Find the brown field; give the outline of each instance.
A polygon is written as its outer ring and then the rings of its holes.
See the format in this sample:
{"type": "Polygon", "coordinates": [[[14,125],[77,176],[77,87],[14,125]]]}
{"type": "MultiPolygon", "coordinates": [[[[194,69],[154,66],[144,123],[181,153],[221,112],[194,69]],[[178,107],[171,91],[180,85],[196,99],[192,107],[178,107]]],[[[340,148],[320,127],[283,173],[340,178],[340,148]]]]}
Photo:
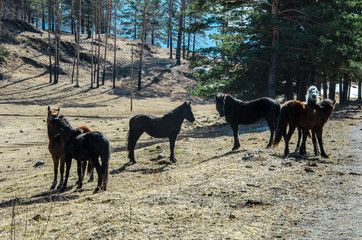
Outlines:
{"type": "MultiPolygon", "coordinates": [[[[240,134],[241,149],[231,152],[233,140],[229,126],[218,116],[213,103],[189,95],[186,88],[196,83],[185,76],[192,70],[186,65],[166,70],[158,70],[155,62],[168,62],[167,51],[154,48],[152,57],[146,58],[145,89],[136,93],[133,112],[130,111],[129,78],[118,79],[116,90],[112,90],[109,77],[105,86],[90,90],[87,82],[87,67],[82,68],[81,88],[75,88],[69,82],[70,64],[63,64],[68,75],[62,76],[58,85],[49,84],[44,68],[37,68],[18,59],[21,51],[33,54],[26,44],[12,48],[12,56],[7,66],[2,66],[1,70],[7,78],[0,82],[0,239],[280,239],[362,239],[361,169],[362,117],[361,103],[356,102],[336,108],[324,130],[325,149],[330,159],[314,157],[310,138],[307,145],[308,156],[293,154],[287,158],[283,157],[283,141],[278,148],[265,149],[269,136],[269,131],[240,134]],[[73,127],[86,125],[105,134],[111,144],[110,178],[107,191],[93,194],[96,183],[85,183],[81,192],[75,192],[76,164],[73,160],[68,190],[63,193],[49,190],[53,177],[53,165],[47,146],[46,117],[48,105],[61,108],[61,112],[70,122],[73,127]],[[167,139],[156,139],[144,134],[137,145],[135,165],[127,166],[126,136],[130,117],[141,112],[161,116],[187,100],[191,100],[196,121],[192,124],[185,122],[176,143],[177,164],[169,164],[169,144],[167,139]],[[44,165],[34,167],[38,161],[44,161],[44,165]],[[156,160],[160,153],[164,153],[164,158],[156,160]],[[160,81],[152,81],[156,75],[160,81]]],[[[40,54],[32,60],[46,63],[46,57],[40,54]]],[[[257,125],[242,127],[247,132],[251,132],[257,125]]],[[[123,49],[127,49],[126,41],[118,40],[123,49]]],[[[296,141],[294,133],[290,148],[294,149],[296,141]]]]}

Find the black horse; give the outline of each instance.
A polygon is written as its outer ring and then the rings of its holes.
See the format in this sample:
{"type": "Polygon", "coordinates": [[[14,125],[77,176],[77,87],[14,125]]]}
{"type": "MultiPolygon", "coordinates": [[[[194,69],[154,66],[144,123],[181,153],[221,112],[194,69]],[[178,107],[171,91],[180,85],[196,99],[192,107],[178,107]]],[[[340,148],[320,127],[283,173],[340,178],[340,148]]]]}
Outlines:
{"type": "Polygon", "coordinates": [[[59,116],[55,117],[50,117],[50,122],[48,130],[54,136],[58,136],[61,140],[64,147],[66,170],[65,180],[60,192],[63,192],[66,188],[70,170],[72,158],[77,159],[78,185],[77,189],[81,189],[82,185],[82,161],[91,161],[98,174],[98,184],[95,192],[102,190],[106,190],[108,181],[108,169],[110,157],[110,145],[108,140],[102,133],[95,131],[84,133],[78,129],[74,129],[63,116],[59,116]],[[101,158],[102,164],[100,166],[99,157],[101,158]]]}
{"type": "Polygon", "coordinates": [[[128,143],[129,158],[131,163],[136,163],[134,155],[134,150],[137,142],[141,135],[145,132],[151,136],[157,138],[169,138],[170,144],[170,159],[173,163],[177,161],[174,155],[174,149],[175,143],[177,136],[180,132],[182,123],[186,119],[191,122],[194,122],[195,119],[191,107],[191,102],[185,102],[175,109],[161,117],[157,117],[149,115],[143,114],[139,114],[131,118],[129,122],[128,143]]]}
{"type": "Polygon", "coordinates": [[[251,101],[242,101],[235,98],[228,94],[223,94],[219,93],[216,97],[216,108],[219,113],[221,117],[225,116],[226,120],[230,125],[233,131],[234,137],[234,145],[232,149],[233,150],[239,149],[240,145],[238,138],[238,125],[241,124],[246,124],[244,125],[252,124],[262,119],[266,120],[269,127],[271,133],[269,141],[267,148],[269,148],[273,143],[275,129],[276,129],[280,112],[280,104],[276,100],[266,97],[259,98],[251,101]]]}

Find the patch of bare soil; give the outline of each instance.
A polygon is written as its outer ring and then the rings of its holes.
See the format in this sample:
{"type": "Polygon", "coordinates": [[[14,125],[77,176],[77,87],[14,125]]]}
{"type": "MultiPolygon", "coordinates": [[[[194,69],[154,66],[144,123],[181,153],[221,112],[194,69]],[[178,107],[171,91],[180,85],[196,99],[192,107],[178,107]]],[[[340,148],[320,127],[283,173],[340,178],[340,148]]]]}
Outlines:
{"type": "MultiPolygon", "coordinates": [[[[95,89],[89,89],[88,78],[89,65],[84,62],[81,71],[81,87],[75,88],[69,81],[69,66],[62,62],[64,73],[58,85],[48,84],[47,57],[28,42],[29,36],[40,39],[42,34],[22,32],[16,36],[21,45],[11,48],[11,55],[8,66],[0,66],[6,80],[0,80],[0,239],[24,238],[29,239],[250,239],[361,239],[361,156],[362,114],[360,102],[337,107],[324,129],[324,144],[328,159],[312,155],[312,145],[309,139],[307,146],[308,156],[293,154],[285,159],[282,144],[276,149],[265,149],[269,136],[264,123],[242,127],[240,136],[241,148],[237,151],[231,151],[233,140],[230,128],[217,114],[214,104],[191,96],[187,92],[186,87],[194,85],[194,79],[188,78],[190,70],[187,64],[175,68],[167,55],[167,50],[150,47],[150,55],[144,75],[143,90],[136,93],[132,113],[130,109],[128,74],[121,75],[130,68],[125,59],[129,59],[128,48],[138,43],[119,39],[119,76],[116,89],[112,89],[108,76],[105,85],[95,89]],[[53,164],[47,146],[46,117],[48,105],[61,108],[61,112],[74,127],[86,125],[105,134],[111,144],[110,178],[107,192],[92,194],[97,183],[84,181],[83,191],[75,192],[76,166],[73,161],[68,189],[63,193],[49,190],[53,177],[53,164]],[[191,100],[196,121],[192,124],[185,121],[176,143],[175,153],[178,161],[175,165],[169,162],[169,144],[167,139],[156,139],[144,134],[139,141],[135,153],[137,164],[128,165],[126,142],[129,120],[134,114],[143,113],[161,116],[180,105],[186,99],[191,100]],[[43,165],[35,166],[42,161],[43,165]]],[[[89,50],[88,40],[84,39],[84,54],[89,50]]],[[[293,135],[291,150],[297,141],[293,135]]]]}

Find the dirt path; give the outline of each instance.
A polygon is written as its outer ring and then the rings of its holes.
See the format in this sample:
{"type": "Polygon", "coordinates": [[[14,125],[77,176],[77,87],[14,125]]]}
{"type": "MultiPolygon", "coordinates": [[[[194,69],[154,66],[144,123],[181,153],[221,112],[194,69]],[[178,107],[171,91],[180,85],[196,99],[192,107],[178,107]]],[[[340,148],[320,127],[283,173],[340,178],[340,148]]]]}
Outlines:
{"type": "Polygon", "coordinates": [[[347,164],[338,164],[331,167],[331,173],[328,178],[328,181],[323,182],[325,188],[319,193],[325,197],[313,203],[317,205],[313,212],[306,213],[306,229],[310,231],[309,237],[315,239],[362,239],[362,163],[362,125],[360,121],[352,128],[350,132],[345,134],[351,139],[349,143],[351,150],[348,155],[348,159],[345,159],[347,164]]]}

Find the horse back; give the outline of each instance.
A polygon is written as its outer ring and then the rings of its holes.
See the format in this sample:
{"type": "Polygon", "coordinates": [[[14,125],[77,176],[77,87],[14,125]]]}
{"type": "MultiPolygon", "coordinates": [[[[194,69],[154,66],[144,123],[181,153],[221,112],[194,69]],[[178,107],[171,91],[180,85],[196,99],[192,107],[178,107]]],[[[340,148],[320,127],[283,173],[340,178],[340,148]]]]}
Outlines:
{"type": "Polygon", "coordinates": [[[143,114],[138,114],[130,119],[129,126],[132,131],[137,132],[140,134],[144,132],[148,134],[153,137],[160,138],[168,137],[179,133],[181,129],[181,126],[178,126],[172,119],[167,116],[160,117],[156,117],[151,115],[143,114]]]}
{"type": "Polygon", "coordinates": [[[280,108],[280,104],[275,100],[267,97],[264,97],[249,101],[242,101],[238,100],[234,102],[229,104],[229,106],[225,105],[225,115],[228,122],[236,122],[239,124],[252,124],[264,118],[268,119],[268,118],[272,119],[279,114],[280,108]]]}

